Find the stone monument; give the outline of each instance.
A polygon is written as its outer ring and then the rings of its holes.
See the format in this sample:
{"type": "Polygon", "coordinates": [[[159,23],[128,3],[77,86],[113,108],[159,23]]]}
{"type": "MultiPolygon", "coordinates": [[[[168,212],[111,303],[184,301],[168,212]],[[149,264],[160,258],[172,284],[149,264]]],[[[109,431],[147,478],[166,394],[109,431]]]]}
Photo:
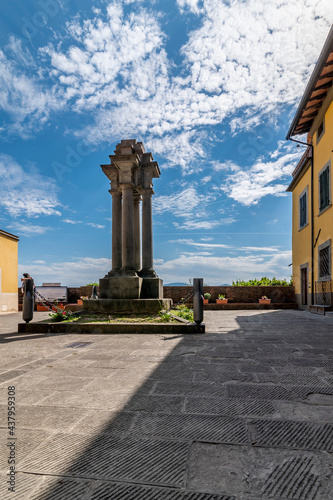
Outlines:
{"type": "Polygon", "coordinates": [[[152,312],[157,309],[170,308],[171,303],[170,299],[163,299],[163,282],[156,274],[153,267],[153,237],[152,212],[153,178],[160,178],[160,168],[150,152],[146,153],[142,143],[132,139],[122,141],[116,145],[115,154],[110,156],[111,164],[101,165],[102,170],[111,182],[110,193],[112,197],[112,268],[108,274],[100,280],[99,301],[85,301],[83,309],[97,308],[101,311],[119,311],[119,307],[126,312],[152,312]],[[142,200],[142,219],[140,222],[140,204],[142,200]]]}

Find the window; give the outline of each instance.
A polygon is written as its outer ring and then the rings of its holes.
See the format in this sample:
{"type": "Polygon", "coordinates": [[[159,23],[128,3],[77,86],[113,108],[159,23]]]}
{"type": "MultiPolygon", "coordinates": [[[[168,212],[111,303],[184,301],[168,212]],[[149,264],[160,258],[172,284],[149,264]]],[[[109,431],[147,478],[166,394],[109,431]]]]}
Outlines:
{"type": "Polygon", "coordinates": [[[324,243],[318,247],[318,261],[319,269],[318,267],[319,275],[319,279],[321,280],[325,279],[330,278],[331,274],[331,240],[328,240],[328,241],[324,243]]]}
{"type": "Polygon", "coordinates": [[[308,188],[306,188],[301,194],[299,198],[299,229],[302,229],[308,223],[307,216],[307,192],[308,188]]]}
{"type": "Polygon", "coordinates": [[[317,131],[317,138],[316,143],[318,146],[318,144],[325,132],[325,126],[324,119],[319,125],[317,131]]]}
{"type": "Polygon", "coordinates": [[[324,210],[330,203],[330,169],[328,164],[320,173],[319,176],[319,210],[320,212],[324,210]]]}

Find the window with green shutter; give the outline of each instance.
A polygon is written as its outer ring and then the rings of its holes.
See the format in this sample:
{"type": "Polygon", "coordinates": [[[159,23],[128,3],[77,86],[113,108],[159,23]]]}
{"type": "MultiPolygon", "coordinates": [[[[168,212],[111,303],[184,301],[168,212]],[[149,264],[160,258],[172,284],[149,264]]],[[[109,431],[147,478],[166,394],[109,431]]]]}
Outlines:
{"type": "Polygon", "coordinates": [[[307,223],[307,192],[304,193],[304,194],[300,196],[299,203],[299,225],[300,229],[304,227],[307,223]]]}
{"type": "Polygon", "coordinates": [[[329,183],[330,181],[329,176],[330,178],[329,171],[329,166],[324,170],[323,170],[319,177],[319,210],[321,211],[325,209],[330,203],[330,188],[329,183]]]}

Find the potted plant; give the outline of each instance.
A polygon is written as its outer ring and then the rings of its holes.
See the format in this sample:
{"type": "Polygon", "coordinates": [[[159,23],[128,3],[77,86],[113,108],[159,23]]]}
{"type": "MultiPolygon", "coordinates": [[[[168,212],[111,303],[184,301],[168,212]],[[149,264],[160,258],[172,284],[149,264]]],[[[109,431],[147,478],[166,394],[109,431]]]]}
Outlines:
{"type": "Polygon", "coordinates": [[[41,304],[37,304],[37,312],[43,312],[48,311],[51,309],[46,306],[40,303],[41,304]]]}
{"type": "Polygon", "coordinates": [[[216,303],[219,304],[227,304],[228,302],[228,298],[226,298],[224,294],[219,294],[217,300],[216,298],[216,303]]]}
{"type": "Polygon", "coordinates": [[[83,300],[87,300],[89,298],[86,296],[81,296],[80,299],[77,300],[77,304],[79,305],[83,305],[83,300]]]}
{"type": "Polygon", "coordinates": [[[63,303],[62,302],[58,303],[58,301],[55,301],[53,307],[52,305],[52,310],[57,312],[59,309],[64,310],[65,310],[65,307],[63,303]]]}
{"type": "Polygon", "coordinates": [[[211,294],[207,292],[205,294],[204,292],[204,297],[203,302],[204,304],[208,304],[209,303],[209,299],[211,299],[211,294]]]}
{"type": "Polygon", "coordinates": [[[270,304],[271,302],[271,298],[270,300],[267,296],[263,296],[259,299],[259,303],[262,304],[270,304]]]}

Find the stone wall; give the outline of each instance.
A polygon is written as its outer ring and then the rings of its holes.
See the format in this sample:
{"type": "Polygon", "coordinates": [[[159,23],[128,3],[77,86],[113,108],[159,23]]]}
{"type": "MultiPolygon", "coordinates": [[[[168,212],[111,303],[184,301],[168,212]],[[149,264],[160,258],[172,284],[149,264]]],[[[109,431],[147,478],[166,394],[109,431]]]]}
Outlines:
{"type": "MultiPolygon", "coordinates": [[[[293,286],[204,286],[204,293],[208,292],[212,296],[209,302],[215,302],[219,294],[224,294],[230,303],[258,303],[258,299],[265,295],[271,299],[272,303],[295,303],[295,290],[293,286]]],[[[192,290],[192,286],[163,286],[164,298],[172,298],[173,302],[177,303],[183,298],[192,290]]]]}
{"type": "MultiPolygon", "coordinates": [[[[84,296],[90,298],[92,291],[93,285],[86,285],[88,286],[74,287],[68,287],[68,303],[72,304],[77,303],[77,300],[82,296],[84,296]]],[[[97,286],[97,290],[99,290],[99,286],[97,286]]]]}
{"type": "MultiPolygon", "coordinates": [[[[211,304],[215,302],[219,294],[224,294],[230,303],[258,303],[258,299],[265,295],[271,299],[272,303],[296,303],[294,286],[223,286],[204,286],[204,293],[209,292],[212,297],[210,300],[211,304]]],[[[192,286],[163,286],[164,298],[171,298],[175,304],[188,295],[192,290],[192,286]]],[[[73,304],[82,296],[86,296],[90,297],[92,292],[92,286],[71,287],[68,287],[68,303],[73,304]]],[[[19,289],[19,304],[22,305],[22,296],[21,289],[19,289]]]]}

